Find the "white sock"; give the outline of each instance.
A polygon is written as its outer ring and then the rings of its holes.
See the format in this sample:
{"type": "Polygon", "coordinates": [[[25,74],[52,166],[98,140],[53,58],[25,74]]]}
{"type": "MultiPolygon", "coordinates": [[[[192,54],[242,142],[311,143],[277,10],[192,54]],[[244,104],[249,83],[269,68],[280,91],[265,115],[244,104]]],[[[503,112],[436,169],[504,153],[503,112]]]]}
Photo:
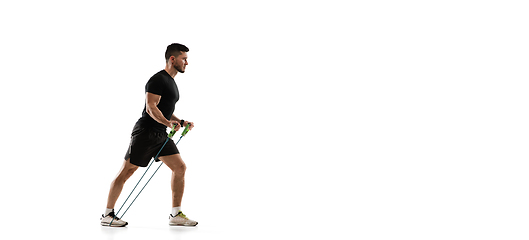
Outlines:
{"type": "Polygon", "coordinates": [[[105,215],[106,217],[109,213],[114,211],[114,209],[112,209],[106,208],[105,211],[105,215]]]}
{"type": "Polygon", "coordinates": [[[181,207],[173,207],[172,210],[172,216],[176,216],[181,210],[181,207]]]}

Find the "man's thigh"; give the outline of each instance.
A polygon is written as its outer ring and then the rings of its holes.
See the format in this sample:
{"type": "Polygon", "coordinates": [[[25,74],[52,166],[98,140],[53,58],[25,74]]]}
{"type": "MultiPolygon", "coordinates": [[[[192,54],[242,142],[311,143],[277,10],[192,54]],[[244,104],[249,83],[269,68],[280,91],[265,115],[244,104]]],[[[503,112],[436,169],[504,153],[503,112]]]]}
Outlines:
{"type": "Polygon", "coordinates": [[[171,170],[175,171],[180,170],[178,171],[184,170],[184,172],[186,167],[184,162],[182,159],[180,154],[172,154],[174,155],[160,156],[159,158],[162,162],[168,166],[171,170]]]}

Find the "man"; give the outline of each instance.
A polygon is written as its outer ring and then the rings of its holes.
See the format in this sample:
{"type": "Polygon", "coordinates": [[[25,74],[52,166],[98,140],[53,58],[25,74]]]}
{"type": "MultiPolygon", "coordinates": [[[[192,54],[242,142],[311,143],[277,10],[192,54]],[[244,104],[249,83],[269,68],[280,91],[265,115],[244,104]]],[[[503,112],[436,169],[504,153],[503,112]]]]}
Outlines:
{"type": "MultiPolygon", "coordinates": [[[[165,68],[150,78],[145,87],[146,95],[146,101],[142,116],[136,123],[132,132],[130,145],[125,156],[123,165],[117,176],[111,184],[105,212],[101,219],[101,225],[108,226],[112,220],[112,227],[125,226],[129,223],[117,218],[113,209],[127,179],[140,167],[146,167],[150,161],[160,150],[167,137],[166,129],[175,126],[176,130],[189,124],[190,131],[194,127],[193,123],[177,118],[173,113],[176,103],[179,99],[179,93],[174,78],[178,72],[184,73],[187,65],[187,53],[189,49],[182,44],[174,43],[167,47],[165,54],[166,62],[165,68]]],[[[184,188],[184,178],[186,167],[174,142],[170,139],[160,152],[158,158],[172,170],[171,184],[173,209],[170,217],[169,226],[197,226],[197,222],[186,217],[181,210],[181,204],[184,188]]]]}

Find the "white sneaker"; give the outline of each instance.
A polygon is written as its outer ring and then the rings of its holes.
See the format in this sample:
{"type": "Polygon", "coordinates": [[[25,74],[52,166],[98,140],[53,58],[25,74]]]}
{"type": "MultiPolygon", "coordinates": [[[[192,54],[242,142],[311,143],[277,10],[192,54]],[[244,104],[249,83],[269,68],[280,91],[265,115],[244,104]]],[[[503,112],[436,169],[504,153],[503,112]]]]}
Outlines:
{"type": "Polygon", "coordinates": [[[105,216],[103,214],[101,220],[101,225],[104,226],[110,226],[110,222],[111,223],[111,227],[123,227],[127,225],[128,223],[116,217],[114,212],[110,212],[109,214],[105,216]]]}
{"type": "Polygon", "coordinates": [[[199,223],[196,221],[192,220],[188,218],[180,211],[176,216],[172,216],[172,214],[170,214],[169,220],[170,218],[169,225],[172,226],[195,226],[199,223]]]}

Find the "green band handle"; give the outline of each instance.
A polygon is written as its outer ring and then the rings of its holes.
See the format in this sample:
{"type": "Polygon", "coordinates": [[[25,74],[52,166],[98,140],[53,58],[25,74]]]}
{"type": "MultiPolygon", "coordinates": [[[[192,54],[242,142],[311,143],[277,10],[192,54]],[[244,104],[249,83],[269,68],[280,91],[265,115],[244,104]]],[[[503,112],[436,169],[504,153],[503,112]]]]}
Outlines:
{"type": "Polygon", "coordinates": [[[188,123],[182,133],[182,136],[184,136],[188,133],[190,125],[189,123],[188,123]]]}
{"type": "Polygon", "coordinates": [[[168,138],[171,138],[175,135],[176,131],[175,129],[176,125],[177,124],[173,125],[173,126],[169,134],[168,133],[168,138]]]}
{"type": "MultiPolygon", "coordinates": [[[[173,125],[173,127],[168,135],[168,138],[172,138],[175,135],[176,131],[175,129],[176,125],[173,125]]],[[[188,133],[190,125],[191,124],[187,124],[185,128],[182,133],[182,136],[184,136],[188,133]]]]}

